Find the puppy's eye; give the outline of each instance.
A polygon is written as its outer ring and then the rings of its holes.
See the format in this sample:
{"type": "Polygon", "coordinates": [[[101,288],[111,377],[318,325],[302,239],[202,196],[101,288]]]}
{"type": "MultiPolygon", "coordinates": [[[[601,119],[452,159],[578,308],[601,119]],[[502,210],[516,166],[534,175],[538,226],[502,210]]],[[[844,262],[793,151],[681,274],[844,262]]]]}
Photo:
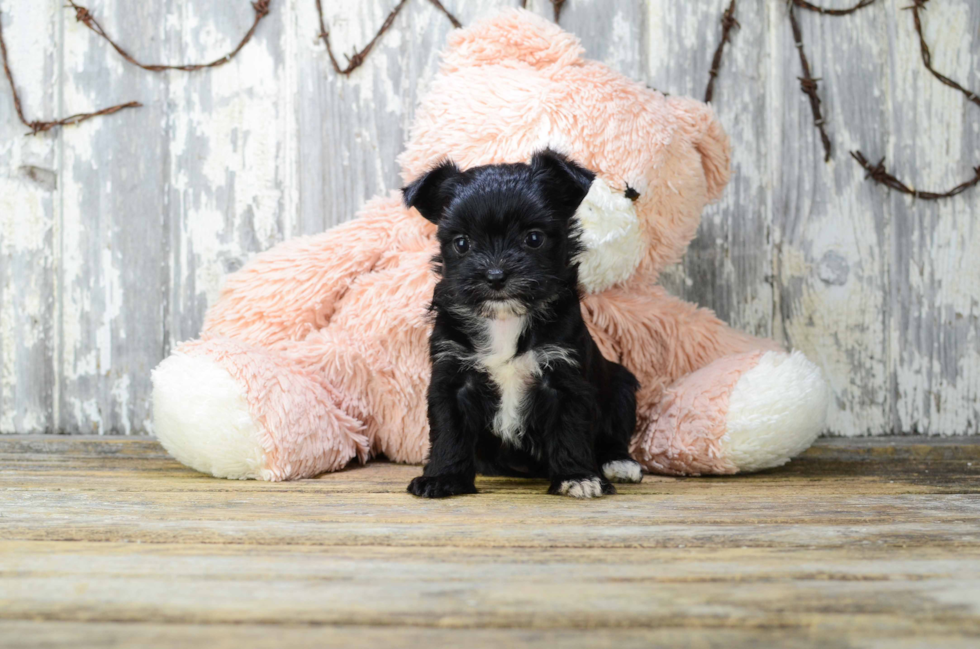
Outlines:
{"type": "Polygon", "coordinates": [[[524,243],[530,248],[539,248],[544,242],[544,234],[540,231],[535,230],[528,233],[525,238],[524,243]]]}
{"type": "Polygon", "coordinates": [[[470,246],[468,239],[464,236],[457,236],[453,241],[453,246],[455,250],[458,254],[465,254],[469,250],[470,246]]]}

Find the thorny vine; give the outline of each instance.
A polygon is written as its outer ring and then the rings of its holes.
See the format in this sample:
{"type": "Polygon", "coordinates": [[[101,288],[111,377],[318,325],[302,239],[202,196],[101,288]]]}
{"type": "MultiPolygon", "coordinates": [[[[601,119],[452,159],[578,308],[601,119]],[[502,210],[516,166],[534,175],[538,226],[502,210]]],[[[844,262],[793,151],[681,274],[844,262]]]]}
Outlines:
{"type": "MultiPolygon", "coordinates": [[[[885,169],[883,157],[876,165],[871,165],[860,150],[850,152],[852,156],[867,172],[866,177],[893,190],[924,200],[935,200],[952,197],[980,184],[980,166],[974,167],[974,177],[946,191],[936,192],[916,189],[908,185],[889,173],[885,169]]],[[[915,30],[919,41],[922,60],[927,70],[941,82],[965,95],[968,101],[980,106],[980,97],[957,82],[937,71],[932,65],[931,52],[923,33],[920,12],[925,10],[928,0],[913,0],[913,5],[906,8],[912,11],[915,30]]]]}
{"type": "Polygon", "coordinates": [[[110,115],[125,109],[140,107],[140,103],[135,101],[109,107],[93,112],[76,114],[66,117],[49,121],[35,120],[29,120],[25,115],[20,97],[8,61],[8,55],[2,32],[2,21],[0,21],[0,53],[2,57],[4,72],[10,87],[16,112],[19,119],[31,131],[26,135],[35,135],[61,126],[78,124],[98,116],[110,115]]]}
{"type": "MultiPolygon", "coordinates": [[[[355,50],[351,56],[344,55],[347,60],[346,66],[341,67],[332,50],[329,31],[326,26],[324,19],[321,0],[315,0],[318,14],[320,30],[318,37],[323,40],[332,66],[337,74],[347,76],[361,66],[377,42],[391,27],[395,19],[409,0],[402,0],[391,10],[374,36],[361,50],[355,50]]],[[[444,14],[457,29],[463,24],[437,0],[428,1],[444,14]]]]}
{"type": "MultiPolygon", "coordinates": [[[[822,114],[818,85],[819,79],[813,77],[802,40],[802,32],[795,13],[797,8],[828,16],[846,16],[873,4],[877,0],[861,0],[851,7],[840,9],[829,9],[811,3],[806,0],[787,0],[789,20],[800,59],[803,76],[799,78],[802,92],[808,97],[814,119],[814,124],[818,128],[825,153],[825,162],[831,158],[832,145],[825,128],[826,121],[822,114]]],[[[924,200],[936,200],[954,196],[980,184],[980,167],[974,167],[975,176],[947,191],[937,192],[914,189],[886,171],[883,158],[876,164],[871,164],[861,151],[852,151],[851,155],[865,170],[868,178],[891,189],[924,200]]],[[[924,38],[920,12],[924,11],[929,0],[912,0],[913,5],[906,8],[912,11],[915,29],[919,42],[923,64],[929,72],[944,84],[961,92],[970,101],[980,107],[980,96],[939,72],[932,65],[931,51],[924,38]]],[[[713,57],[705,101],[710,102],[713,96],[714,82],[720,68],[724,46],[729,40],[732,27],[739,26],[734,16],[736,0],[732,0],[722,17],[722,38],[713,57]]]]}
{"type": "Polygon", "coordinates": [[[188,71],[195,71],[208,68],[215,68],[226,64],[234,58],[252,38],[260,22],[269,14],[271,0],[256,0],[252,5],[255,15],[253,23],[236,47],[226,55],[207,63],[170,65],[166,64],[146,64],[137,60],[111,38],[100,24],[86,7],[78,5],[72,0],[68,0],[68,6],[76,11],[76,20],[82,23],[93,32],[105,40],[128,62],[147,71],[158,72],[167,70],[188,71]]]}
{"type": "Polygon", "coordinates": [[[877,0],[862,0],[852,7],[841,9],[832,9],[826,8],[812,4],[804,0],[792,0],[792,4],[800,8],[824,15],[837,16],[841,16],[850,14],[870,5],[874,4],[877,0]]]}
{"type": "MultiPolygon", "coordinates": [[[[554,13],[554,20],[556,23],[560,21],[560,16],[564,3],[565,5],[566,0],[549,0],[552,5],[554,13]]],[[[521,0],[520,4],[521,8],[527,8],[528,0],[521,0]]]]}
{"type": "Polygon", "coordinates": [[[886,171],[883,158],[873,166],[860,151],[852,151],[851,155],[867,172],[866,177],[889,188],[911,196],[918,199],[929,200],[936,200],[955,196],[980,183],[980,165],[974,168],[975,177],[945,192],[935,192],[913,189],[886,171]]]}
{"type": "MultiPolygon", "coordinates": [[[[841,9],[826,8],[804,0],[787,0],[789,20],[801,64],[802,75],[799,79],[802,92],[807,96],[825,153],[825,162],[831,158],[832,144],[826,130],[818,88],[819,78],[813,77],[802,39],[802,31],[795,13],[796,8],[827,16],[846,16],[874,4],[877,0],[860,0],[853,6],[841,9]]],[[[72,0],[68,0],[68,8],[74,9],[76,19],[107,42],[126,61],[147,71],[158,72],[167,70],[194,71],[222,66],[232,60],[252,38],[259,24],[270,12],[271,0],[256,0],[251,3],[255,14],[253,23],[234,49],[225,55],[210,62],[173,65],[167,64],[148,64],[140,62],[114,41],[88,9],[72,0]]],[[[21,122],[30,129],[29,135],[45,132],[60,126],[78,124],[95,117],[110,115],[125,109],[140,107],[140,103],[135,101],[108,107],[94,112],[77,114],[50,121],[30,120],[26,117],[10,66],[0,20],[0,47],[5,75],[10,86],[16,113],[21,122]]],[[[980,183],[980,166],[973,168],[976,176],[945,192],[920,191],[911,187],[886,171],[883,158],[876,164],[871,164],[861,151],[852,151],[851,156],[865,169],[868,178],[893,190],[926,200],[935,200],[955,196],[980,183]]],[[[348,63],[341,67],[332,50],[329,31],[324,20],[321,0],[316,0],[320,31],[318,36],[324,41],[331,64],[337,73],[346,76],[362,65],[378,41],[390,28],[408,0],[402,0],[391,10],[374,36],[363,48],[346,57],[348,63]]],[[[914,26],[919,42],[922,61],[927,70],[942,83],[964,94],[968,101],[980,106],[980,96],[933,68],[931,51],[924,37],[921,16],[930,0],[911,0],[913,4],[905,8],[912,11],[914,26]]],[[[713,56],[705,96],[705,102],[712,102],[715,82],[720,70],[725,46],[730,43],[732,30],[740,26],[735,16],[737,0],[731,0],[721,19],[721,38],[713,56]]],[[[445,15],[455,28],[461,27],[460,21],[438,0],[427,0],[445,15]]],[[[553,7],[555,22],[559,19],[566,0],[549,0],[553,7]]],[[[520,0],[520,6],[526,8],[528,0],[520,0]]]]}
{"type": "Polygon", "coordinates": [[[712,102],[715,81],[719,72],[725,45],[730,42],[732,28],[741,27],[735,17],[736,0],[732,0],[721,18],[722,31],[721,39],[713,56],[711,68],[709,72],[709,81],[705,93],[705,103],[712,102]]]}
{"type": "Polygon", "coordinates": [[[925,68],[944,84],[957,90],[964,94],[968,100],[980,107],[980,97],[975,93],[965,88],[955,81],[935,70],[932,65],[931,51],[923,36],[923,31],[921,21],[920,12],[925,11],[928,0],[913,0],[913,5],[905,8],[912,11],[915,29],[919,38],[921,55],[925,68]]]}
{"type": "Polygon", "coordinates": [[[812,76],[809,62],[806,55],[802,38],[802,32],[795,13],[795,8],[801,0],[795,0],[789,4],[788,13],[794,39],[794,43],[799,55],[803,77],[799,78],[801,90],[808,97],[814,120],[814,125],[818,129],[823,147],[825,152],[824,161],[829,161],[832,154],[832,146],[831,141],[826,131],[826,121],[822,114],[821,101],[818,91],[818,84],[820,80],[812,76]]]}
{"type": "MultiPolygon", "coordinates": [[[[192,71],[222,66],[234,58],[252,38],[261,20],[270,13],[271,0],[256,0],[252,5],[255,15],[253,23],[239,43],[231,52],[209,63],[176,65],[156,64],[144,64],[136,59],[110,37],[103,27],[87,8],[78,4],[72,0],[68,0],[68,8],[74,9],[76,20],[102,38],[128,62],[145,70],[155,72],[167,70],[192,71]]],[[[111,115],[124,109],[142,107],[141,103],[135,101],[105,108],[94,112],[76,114],[52,121],[28,120],[24,113],[21,100],[9,65],[8,56],[2,33],[2,24],[0,24],[0,51],[3,61],[4,71],[10,86],[16,113],[23,124],[31,129],[29,135],[35,135],[61,126],[78,124],[95,117],[111,115]]]]}

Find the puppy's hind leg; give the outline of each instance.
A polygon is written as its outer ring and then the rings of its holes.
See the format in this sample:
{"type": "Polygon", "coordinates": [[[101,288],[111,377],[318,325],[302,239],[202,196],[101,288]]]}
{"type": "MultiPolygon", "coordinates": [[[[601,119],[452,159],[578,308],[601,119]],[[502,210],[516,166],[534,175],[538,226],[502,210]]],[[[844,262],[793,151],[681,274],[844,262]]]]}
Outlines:
{"type": "Polygon", "coordinates": [[[610,363],[613,367],[609,384],[609,396],[603,408],[603,428],[597,440],[596,455],[605,478],[611,482],[628,483],[639,483],[642,479],[641,465],[629,456],[629,444],[636,427],[636,392],[638,384],[634,376],[624,367],[618,364],[610,363]]]}

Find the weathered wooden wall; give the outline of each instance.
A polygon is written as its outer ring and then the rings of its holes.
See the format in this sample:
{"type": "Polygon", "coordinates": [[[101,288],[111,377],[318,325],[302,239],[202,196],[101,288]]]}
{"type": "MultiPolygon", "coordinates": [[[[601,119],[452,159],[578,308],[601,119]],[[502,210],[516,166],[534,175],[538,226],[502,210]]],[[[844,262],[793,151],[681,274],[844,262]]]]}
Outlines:
{"type": "MultiPolygon", "coordinates": [[[[411,0],[364,66],[349,78],[335,76],[317,36],[315,0],[276,0],[253,40],[229,65],[208,72],[151,74],[127,65],[56,0],[0,0],[11,63],[29,116],[47,118],[138,99],[145,107],[38,137],[24,137],[5,84],[0,91],[0,432],[141,433],[150,428],[149,371],[176,342],[195,335],[225,273],[284,238],[318,231],[350,218],[365,199],[399,184],[395,159],[451,24],[425,0],[411,0]]],[[[783,340],[803,350],[826,370],[836,397],[830,432],[846,435],[909,432],[976,434],[980,417],[980,189],[937,204],[911,200],[869,183],[846,152],[859,147],[873,160],[885,155],[893,172],[922,188],[948,188],[968,178],[980,160],[980,110],[934,79],[922,66],[907,0],[882,0],[852,16],[838,18],[800,12],[804,37],[821,89],[836,154],[825,164],[808,105],[798,89],[799,64],[783,0],[740,0],[736,30],[717,84],[714,104],[735,145],[733,182],[720,203],[710,208],[686,260],[664,280],[672,291],[714,309],[738,328],[783,340]]],[[[590,55],[665,92],[702,96],[726,0],[568,0],[560,23],[581,37],[590,55]]],[[[108,31],[144,61],[202,61],[228,51],[253,21],[249,1],[90,0],[90,7],[108,31]]],[[[980,89],[980,4],[974,0],[933,0],[924,19],[936,67],[973,89],[980,89]]],[[[396,0],[328,0],[323,8],[338,51],[349,52],[370,38],[396,0]]],[[[442,0],[464,23],[518,0],[442,0]]],[[[551,16],[550,2],[531,0],[531,9],[551,16]]],[[[823,0],[828,7],[849,6],[852,0],[823,0]]]]}

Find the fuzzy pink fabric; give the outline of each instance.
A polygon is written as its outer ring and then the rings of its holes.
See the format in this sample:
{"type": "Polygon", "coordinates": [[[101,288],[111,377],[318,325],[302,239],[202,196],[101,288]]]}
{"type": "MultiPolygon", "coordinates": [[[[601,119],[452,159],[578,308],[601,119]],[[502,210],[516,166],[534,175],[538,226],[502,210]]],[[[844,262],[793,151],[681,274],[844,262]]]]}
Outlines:
{"type": "Polygon", "coordinates": [[[665,390],[653,410],[646,418],[646,423],[632,441],[631,454],[650,471],[671,475],[734,474],[739,469],[725,453],[722,445],[730,394],[743,374],[756,366],[763,353],[758,351],[724,357],[681,378],[665,390]]]}
{"type": "MultiPolygon", "coordinates": [[[[544,145],[560,149],[596,172],[608,185],[624,191],[627,184],[641,192],[635,204],[646,253],[632,278],[601,293],[585,296],[582,313],[604,354],[625,364],[640,379],[638,432],[631,451],[647,469],[667,473],[729,473],[735,469],[720,449],[729,395],[740,375],[756,364],[760,352],[777,346],[732,330],[710,312],[670,296],[655,283],[661,270],[681,257],[697,229],[704,205],[720,194],[729,176],[729,141],[708,106],[694,100],[663,95],[585,58],[578,40],[551,22],[517,9],[452,34],[440,71],[421,105],[401,163],[406,182],[448,156],[462,166],[526,160],[544,145]]],[[[261,255],[231,277],[208,314],[201,340],[184,344],[179,351],[213,358],[239,382],[259,429],[271,479],[292,479],[338,469],[353,459],[381,453],[398,462],[421,463],[429,446],[425,397],[429,376],[427,307],[435,280],[429,264],[436,249],[433,226],[392,194],[369,202],[355,219],[320,235],[290,240],[261,255]]]]}

